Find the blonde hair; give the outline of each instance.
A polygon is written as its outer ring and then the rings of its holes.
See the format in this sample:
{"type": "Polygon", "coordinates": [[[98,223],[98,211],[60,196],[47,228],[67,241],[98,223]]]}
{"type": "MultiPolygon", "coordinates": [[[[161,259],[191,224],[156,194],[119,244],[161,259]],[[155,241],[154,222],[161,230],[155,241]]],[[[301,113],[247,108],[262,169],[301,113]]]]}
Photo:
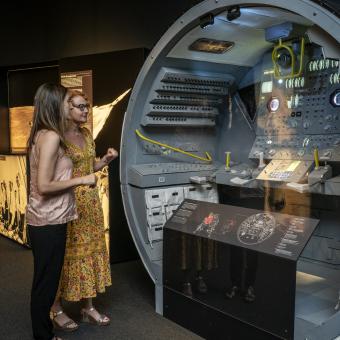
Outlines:
{"type": "Polygon", "coordinates": [[[84,98],[88,104],[90,104],[87,96],[86,95],[86,94],[79,90],[72,89],[68,89],[68,96],[69,94],[68,102],[72,102],[72,99],[75,97],[79,96],[84,98]]]}
{"type": "Polygon", "coordinates": [[[65,147],[64,135],[66,127],[66,119],[64,109],[64,101],[67,94],[67,90],[63,85],[49,83],[45,83],[40,86],[36,92],[34,99],[34,110],[32,126],[29,138],[28,139],[28,153],[32,147],[36,133],[40,130],[43,129],[51,130],[57,133],[60,137],[62,147],[65,147]]]}

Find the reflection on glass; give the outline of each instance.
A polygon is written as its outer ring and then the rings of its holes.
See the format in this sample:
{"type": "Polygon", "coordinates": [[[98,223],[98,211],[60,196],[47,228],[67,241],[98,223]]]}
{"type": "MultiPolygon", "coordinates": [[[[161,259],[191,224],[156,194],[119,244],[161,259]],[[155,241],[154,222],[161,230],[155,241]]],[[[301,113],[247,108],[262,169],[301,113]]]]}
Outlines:
{"type": "Polygon", "coordinates": [[[255,284],[258,258],[257,253],[240,247],[231,246],[230,251],[230,271],[231,287],[227,290],[225,295],[229,299],[233,299],[237,293],[247,302],[253,302],[256,296],[255,293],[255,284]]]}

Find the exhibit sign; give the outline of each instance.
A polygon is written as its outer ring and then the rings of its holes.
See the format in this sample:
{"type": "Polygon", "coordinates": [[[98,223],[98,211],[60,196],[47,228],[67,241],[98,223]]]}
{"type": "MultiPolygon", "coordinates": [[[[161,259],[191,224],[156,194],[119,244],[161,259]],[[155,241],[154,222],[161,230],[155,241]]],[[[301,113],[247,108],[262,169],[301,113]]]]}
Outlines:
{"type": "Polygon", "coordinates": [[[0,156],[0,179],[1,177],[0,186],[0,233],[5,236],[12,239],[21,244],[28,244],[27,239],[26,230],[25,211],[27,203],[27,180],[26,157],[22,156],[7,155],[5,156],[0,156]]]}
{"type": "Polygon", "coordinates": [[[268,254],[291,259],[295,261],[297,260],[319,222],[319,220],[310,218],[257,210],[235,206],[218,204],[191,200],[185,200],[169,221],[167,227],[171,229],[198,236],[211,238],[211,240],[218,241],[232,245],[241,247],[268,254]]]}
{"type": "Polygon", "coordinates": [[[32,124],[34,108],[33,106],[21,106],[19,107],[13,107],[9,108],[10,116],[10,130],[11,152],[14,154],[21,154],[26,153],[27,146],[27,142],[30,132],[32,124]]]}

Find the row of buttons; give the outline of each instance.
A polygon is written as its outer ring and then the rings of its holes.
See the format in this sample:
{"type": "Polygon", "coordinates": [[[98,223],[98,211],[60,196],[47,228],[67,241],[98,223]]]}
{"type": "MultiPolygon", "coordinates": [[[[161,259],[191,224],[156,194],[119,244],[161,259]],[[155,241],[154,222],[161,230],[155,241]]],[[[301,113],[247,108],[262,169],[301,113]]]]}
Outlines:
{"type": "Polygon", "coordinates": [[[163,110],[173,110],[198,111],[208,111],[210,112],[215,110],[215,109],[211,107],[197,106],[184,106],[166,105],[153,105],[152,109],[163,110]]]}
{"type": "Polygon", "coordinates": [[[155,121],[165,121],[163,120],[168,121],[185,121],[188,119],[184,117],[152,117],[152,120],[155,121]]]}
{"type": "Polygon", "coordinates": [[[230,85],[227,81],[223,81],[206,79],[200,79],[189,77],[179,75],[179,76],[171,74],[166,74],[166,75],[162,81],[167,82],[181,82],[197,84],[202,85],[224,86],[223,87],[230,85]]]}
{"type": "Polygon", "coordinates": [[[224,95],[227,93],[226,92],[223,88],[219,88],[215,87],[211,88],[196,86],[198,87],[188,86],[184,86],[176,85],[178,86],[172,85],[163,85],[162,88],[163,90],[172,91],[184,91],[182,92],[188,91],[192,92],[192,91],[200,93],[204,93],[204,92],[208,93],[212,93],[218,95],[224,95]]]}

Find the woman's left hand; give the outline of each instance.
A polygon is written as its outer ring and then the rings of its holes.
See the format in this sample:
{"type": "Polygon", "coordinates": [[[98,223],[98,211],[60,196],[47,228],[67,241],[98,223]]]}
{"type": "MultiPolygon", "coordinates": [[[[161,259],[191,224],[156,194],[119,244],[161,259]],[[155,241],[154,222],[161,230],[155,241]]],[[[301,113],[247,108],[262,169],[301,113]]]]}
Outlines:
{"type": "Polygon", "coordinates": [[[104,162],[104,163],[108,164],[114,159],[118,157],[118,152],[113,148],[108,148],[106,155],[104,155],[102,159],[104,162]]]}

